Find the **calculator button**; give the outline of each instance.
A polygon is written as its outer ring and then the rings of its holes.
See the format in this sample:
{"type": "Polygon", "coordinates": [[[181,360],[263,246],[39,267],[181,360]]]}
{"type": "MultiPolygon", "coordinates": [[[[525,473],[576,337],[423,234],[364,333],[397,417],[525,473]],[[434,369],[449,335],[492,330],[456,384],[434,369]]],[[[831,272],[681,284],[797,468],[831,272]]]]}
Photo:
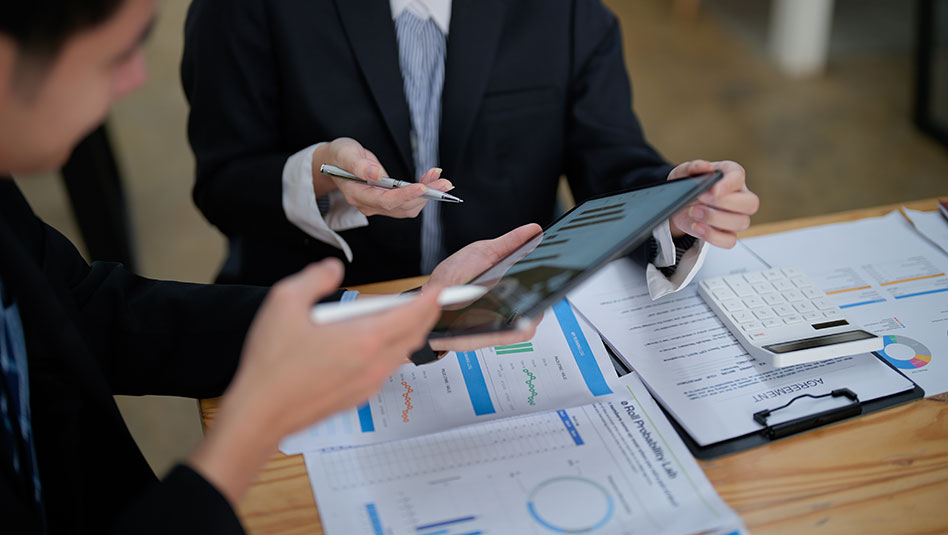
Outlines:
{"type": "Polygon", "coordinates": [[[758,272],[750,273],[744,274],[744,278],[747,282],[752,284],[759,282],[764,282],[766,279],[758,272]]]}
{"type": "Polygon", "coordinates": [[[834,304],[823,298],[814,299],[810,302],[818,309],[826,311],[827,309],[831,309],[836,308],[834,304]]]}
{"type": "Polygon", "coordinates": [[[779,295],[775,293],[771,293],[761,296],[761,297],[765,303],[772,306],[783,303],[785,302],[783,298],[779,295]]]}
{"type": "Polygon", "coordinates": [[[772,310],[768,308],[760,308],[752,311],[757,318],[762,320],[767,319],[775,318],[776,316],[772,310]]]}
{"type": "Polygon", "coordinates": [[[771,328],[780,327],[784,324],[781,320],[774,318],[766,319],[762,320],[762,323],[765,328],[771,328]]]}
{"type": "Polygon", "coordinates": [[[812,311],[814,312],[808,312],[803,314],[803,318],[808,321],[812,321],[814,320],[821,319],[826,316],[821,313],[817,311],[812,311]]]}
{"type": "Polygon", "coordinates": [[[707,279],[701,282],[709,289],[714,289],[725,288],[727,287],[723,280],[719,278],[712,279],[707,279]]]}
{"type": "Polygon", "coordinates": [[[735,293],[726,287],[722,289],[718,289],[711,291],[716,299],[721,300],[733,299],[733,298],[737,297],[735,293]]]}
{"type": "Polygon", "coordinates": [[[812,282],[808,279],[804,277],[797,278],[792,278],[791,281],[795,286],[799,288],[808,287],[812,287],[812,282]]]}
{"type": "Polygon", "coordinates": [[[801,313],[814,312],[815,308],[807,301],[802,301],[793,303],[794,308],[801,313]]]}
{"type": "Polygon", "coordinates": [[[842,316],[841,312],[837,309],[833,309],[835,310],[830,310],[823,313],[826,318],[841,318],[842,316]]]}
{"type": "Polygon", "coordinates": [[[778,304],[773,306],[773,310],[780,316],[782,317],[794,315],[797,313],[790,305],[786,304],[778,304]]]}
{"type": "Polygon", "coordinates": [[[736,322],[740,324],[752,321],[755,321],[755,317],[749,312],[745,310],[740,310],[732,313],[731,316],[736,322]]]}
{"type": "Polygon", "coordinates": [[[762,329],[762,324],[756,320],[751,322],[741,324],[741,328],[746,332],[749,332],[762,329]]]}
{"type": "Polygon", "coordinates": [[[788,325],[791,325],[800,323],[804,320],[798,315],[792,315],[790,316],[786,316],[782,318],[784,322],[788,325]]]}
{"type": "Polygon", "coordinates": [[[753,289],[750,284],[742,280],[740,281],[727,281],[730,287],[738,297],[745,297],[753,295],[756,293],[753,289]]]}
{"type": "Polygon", "coordinates": [[[781,291],[794,290],[795,286],[787,279],[780,279],[772,281],[773,286],[777,291],[781,291]]]}
{"type": "Polygon", "coordinates": [[[748,333],[747,337],[752,340],[757,340],[765,337],[766,336],[766,332],[762,331],[755,331],[757,332],[748,333]]]}
{"type": "Polygon", "coordinates": [[[811,286],[809,287],[805,287],[800,289],[800,291],[806,298],[810,299],[814,299],[818,298],[825,297],[825,293],[816,288],[811,286]]]}
{"type": "Polygon", "coordinates": [[[764,306],[763,302],[760,298],[755,296],[751,296],[743,299],[744,304],[749,308],[753,309],[759,307],[764,306]]]}
{"type": "Polygon", "coordinates": [[[781,294],[786,300],[791,302],[805,300],[804,295],[800,291],[796,290],[790,290],[781,294]]]}
{"type": "Polygon", "coordinates": [[[798,276],[802,276],[802,273],[796,268],[783,268],[782,271],[785,276],[789,278],[798,277],[798,276]]]}
{"type": "Polygon", "coordinates": [[[783,278],[783,276],[779,269],[770,269],[764,270],[760,273],[768,280],[773,280],[783,278]]]}
{"type": "Polygon", "coordinates": [[[729,299],[731,300],[722,301],[721,304],[727,311],[731,312],[739,310],[743,310],[745,307],[743,303],[738,299],[729,299]]]}
{"type": "Polygon", "coordinates": [[[758,282],[752,284],[752,288],[759,294],[769,293],[774,291],[773,287],[770,283],[766,282],[758,282]]]}

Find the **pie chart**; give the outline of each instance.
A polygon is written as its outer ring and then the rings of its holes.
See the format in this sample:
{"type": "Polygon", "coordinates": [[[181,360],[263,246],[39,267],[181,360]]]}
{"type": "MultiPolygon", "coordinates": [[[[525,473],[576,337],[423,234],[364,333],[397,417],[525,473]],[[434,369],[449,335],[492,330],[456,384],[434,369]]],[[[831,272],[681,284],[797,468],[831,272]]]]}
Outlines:
{"type": "Polygon", "coordinates": [[[932,360],[931,351],[924,345],[916,340],[905,336],[884,335],[884,348],[878,353],[882,356],[890,363],[897,368],[902,369],[914,369],[921,368],[929,364],[932,360]]]}
{"type": "Polygon", "coordinates": [[[546,480],[533,489],[527,501],[527,508],[534,521],[544,527],[557,533],[587,533],[600,529],[608,523],[614,512],[613,498],[608,491],[599,484],[587,478],[572,476],[565,476],[546,480]]]}

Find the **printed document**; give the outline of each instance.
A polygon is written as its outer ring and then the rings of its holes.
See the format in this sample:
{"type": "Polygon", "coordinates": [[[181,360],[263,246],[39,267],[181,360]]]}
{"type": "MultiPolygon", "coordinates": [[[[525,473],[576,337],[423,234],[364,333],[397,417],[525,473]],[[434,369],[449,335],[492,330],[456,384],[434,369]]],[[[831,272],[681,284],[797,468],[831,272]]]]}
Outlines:
{"type": "Polygon", "coordinates": [[[913,209],[903,208],[904,215],[909,218],[916,230],[941,248],[944,253],[948,255],[948,216],[936,210],[930,212],[911,210],[913,209]]]}
{"type": "Polygon", "coordinates": [[[284,439],[280,446],[281,451],[289,455],[322,448],[366,444],[417,436],[487,420],[581,405],[611,394],[616,390],[617,376],[607,352],[594,328],[575,313],[565,298],[546,312],[533,339],[524,343],[486,348],[473,352],[450,353],[437,362],[418,366],[407,362],[385,381],[381,390],[363,405],[339,414],[284,439]]]}
{"type": "Polygon", "coordinates": [[[593,533],[601,535],[702,534],[734,534],[746,532],[740,518],[722,501],[634,373],[619,378],[621,391],[613,398],[579,407],[478,424],[427,436],[349,449],[305,453],[304,458],[326,535],[433,535],[488,534],[547,535],[551,533],[593,533]]]}
{"type": "MultiPolygon", "coordinates": [[[[597,327],[607,342],[627,365],[638,373],[651,391],[699,445],[705,446],[758,431],[762,428],[753,419],[754,412],[778,407],[800,394],[823,394],[837,388],[849,387],[864,401],[909,390],[914,386],[871,354],[866,354],[776,369],[768,362],[756,360],[747,353],[697,293],[697,283],[654,301],[650,299],[641,268],[626,258],[611,264],[572,293],[569,298],[579,312],[597,327]]],[[[725,275],[768,268],[741,244],[731,250],[711,249],[699,278],[725,275]]],[[[846,404],[848,400],[840,398],[804,399],[773,415],[769,423],[777,423],[846,404]]],[[[787,262],[773,264],[777,266],[795,265],[787,262]]]]}
{"type": "MultiPolygon", "coordinates": [[[[821,286],[852,320],[873,333],[884,336],[885,347],[879,354],[920,386],[928,396],[948,391],[948,257],[934,244],[924,237],[897,211],[886,216],[799,230],[744,240],[745,244],[767,262],[775,266],[795,266],[805,271],[816,284],[821,286]],[[813,254],[800,254],[800,251],[819,251],[813,254]]],[[[941,217],[936,211],[932,216],[941,217]]]]}

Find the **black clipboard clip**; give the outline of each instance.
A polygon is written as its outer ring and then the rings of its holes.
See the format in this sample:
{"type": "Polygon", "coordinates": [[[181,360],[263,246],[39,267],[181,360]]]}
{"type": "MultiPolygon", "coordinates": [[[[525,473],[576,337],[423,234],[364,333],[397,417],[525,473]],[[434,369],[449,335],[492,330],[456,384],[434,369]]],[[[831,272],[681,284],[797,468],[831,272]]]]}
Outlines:
{"type": "Polygon", "coordinates": [[[861,414],[862,408],[857,395],[847,387],[833,390],[829,393],[820,395],[802,394],[795,397],[782,406],[772,409],[761,410],[753,414],[753,419],[764,428],[762,432],[770,439],[778,439],[799,432],[861,414]],[[780,424],[768,425],[767,420],[772,413],[785,408],[801,398],[808,397],[814,399],[829,397],[842,397],[843,395],[852,402],[843,406],[787,421],[780,424]]]}

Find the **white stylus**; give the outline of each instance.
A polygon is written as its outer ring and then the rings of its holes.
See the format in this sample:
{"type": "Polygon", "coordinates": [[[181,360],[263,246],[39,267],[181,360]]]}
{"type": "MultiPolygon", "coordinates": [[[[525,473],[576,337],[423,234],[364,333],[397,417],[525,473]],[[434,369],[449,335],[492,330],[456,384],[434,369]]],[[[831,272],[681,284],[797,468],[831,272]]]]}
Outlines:
{"type": "MultiPolygon", "coordinates": [[[[311,320],[317,324],[324,324],[346,320],[361,316],[379,312],[408,303],[418,295],[417,293],[407,293],[374,297],[368,296],[357,300],[344,303],[338,302],[316,304],[311,310],[311,320]]],[[[438,302],[441,306],[445,306],[463,303],[474,300],[482,296],[487,292],[488,288],[476,285],[463,285],[444,288],[439,295],[438,302]]]]}

